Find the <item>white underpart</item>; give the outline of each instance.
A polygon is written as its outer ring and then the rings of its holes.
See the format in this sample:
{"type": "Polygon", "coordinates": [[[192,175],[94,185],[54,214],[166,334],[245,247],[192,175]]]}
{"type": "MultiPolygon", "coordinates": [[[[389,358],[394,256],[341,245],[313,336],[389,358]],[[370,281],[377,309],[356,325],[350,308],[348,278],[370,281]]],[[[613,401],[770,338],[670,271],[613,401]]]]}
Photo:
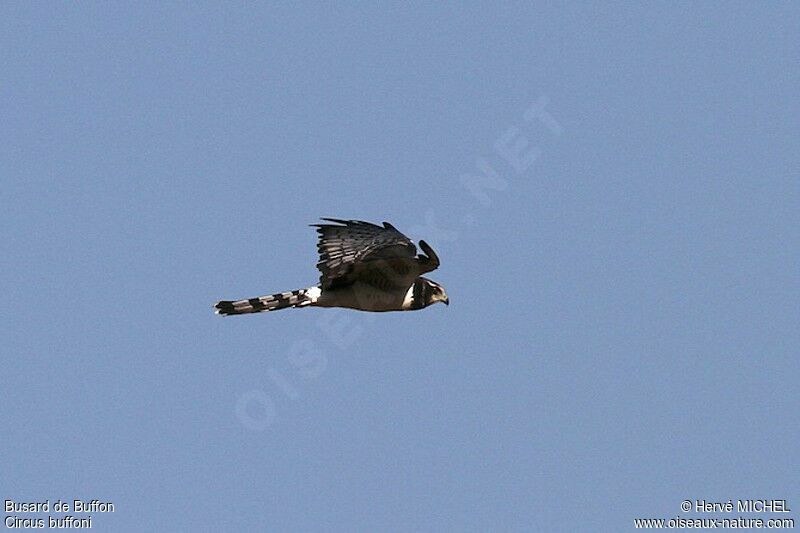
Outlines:
{"type": "Polygon", "coordinates": [[[402,303],[402,310],[409,310],[413,302],[414,283],[409,288],[406,294],[402,303]]]}

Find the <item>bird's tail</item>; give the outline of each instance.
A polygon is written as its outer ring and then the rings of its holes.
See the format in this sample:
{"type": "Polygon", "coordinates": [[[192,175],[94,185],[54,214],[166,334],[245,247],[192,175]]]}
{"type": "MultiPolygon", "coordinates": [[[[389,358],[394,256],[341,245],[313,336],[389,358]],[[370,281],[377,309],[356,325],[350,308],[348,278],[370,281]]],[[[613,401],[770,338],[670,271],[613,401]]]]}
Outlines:
{"type": "Polygon", "coordinates": [[[309,288],[294,290],[260,297],[234,301],[220,301],[215,304],[216,313],[224,316],[263,312],[295,307],[304,307],[312,304],[316,302],[321,292],[320,287],[309,287],[309,288]]]}

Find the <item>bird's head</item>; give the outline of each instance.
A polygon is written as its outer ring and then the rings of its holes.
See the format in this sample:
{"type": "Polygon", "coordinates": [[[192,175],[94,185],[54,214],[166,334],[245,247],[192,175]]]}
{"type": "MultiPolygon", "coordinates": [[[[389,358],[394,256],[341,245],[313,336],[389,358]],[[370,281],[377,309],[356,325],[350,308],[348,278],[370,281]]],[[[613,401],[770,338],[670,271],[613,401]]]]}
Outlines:
{"type": "Polygon", "coordinates": [[[426,306],[431,305],[437,302],[442,302],[446,305],[449,305],[449,299],[444,288],[444,287],[433,281],[426,278],[422,278],[424,285],[424,301],[426,306]]]}

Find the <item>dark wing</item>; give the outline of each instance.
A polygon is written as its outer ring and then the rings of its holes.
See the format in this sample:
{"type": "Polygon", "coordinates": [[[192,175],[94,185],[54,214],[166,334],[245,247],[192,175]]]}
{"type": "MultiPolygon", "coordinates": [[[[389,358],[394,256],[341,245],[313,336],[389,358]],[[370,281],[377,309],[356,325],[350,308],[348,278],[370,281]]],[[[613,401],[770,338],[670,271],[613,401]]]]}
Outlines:
{"type": "Polygon", "coordinates": [[[321,273],[320,282],[323,289],[350,285],[358,279],[384,290],[394,286],[402,286],[417,276],[419,270],[416,258],[416,247],[412,241],[387,222],[380,226],[363,221],[322,218],[336,224],[314,224],[319,234],[318,246],[319,260],[317,266],[321,273]]]}

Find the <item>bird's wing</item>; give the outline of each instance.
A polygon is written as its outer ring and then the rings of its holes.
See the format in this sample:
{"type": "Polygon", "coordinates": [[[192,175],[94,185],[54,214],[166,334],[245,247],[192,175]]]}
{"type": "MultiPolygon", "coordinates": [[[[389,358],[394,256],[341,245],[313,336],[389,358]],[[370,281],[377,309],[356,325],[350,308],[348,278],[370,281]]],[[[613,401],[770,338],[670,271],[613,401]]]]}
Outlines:
{"type": "Polygon", "coordinates": [[[412,241],[387,222],[380,226],[364,221],[324,218],[321,219],[335,224],[313,224],[319,234],[318,244],[319,260],[317,266],[321,273],[320,281],[323,289],[349,285],[359,280],[384,290],[409,284],[418,274],[416,255],[416,247],[412,241]]]}

